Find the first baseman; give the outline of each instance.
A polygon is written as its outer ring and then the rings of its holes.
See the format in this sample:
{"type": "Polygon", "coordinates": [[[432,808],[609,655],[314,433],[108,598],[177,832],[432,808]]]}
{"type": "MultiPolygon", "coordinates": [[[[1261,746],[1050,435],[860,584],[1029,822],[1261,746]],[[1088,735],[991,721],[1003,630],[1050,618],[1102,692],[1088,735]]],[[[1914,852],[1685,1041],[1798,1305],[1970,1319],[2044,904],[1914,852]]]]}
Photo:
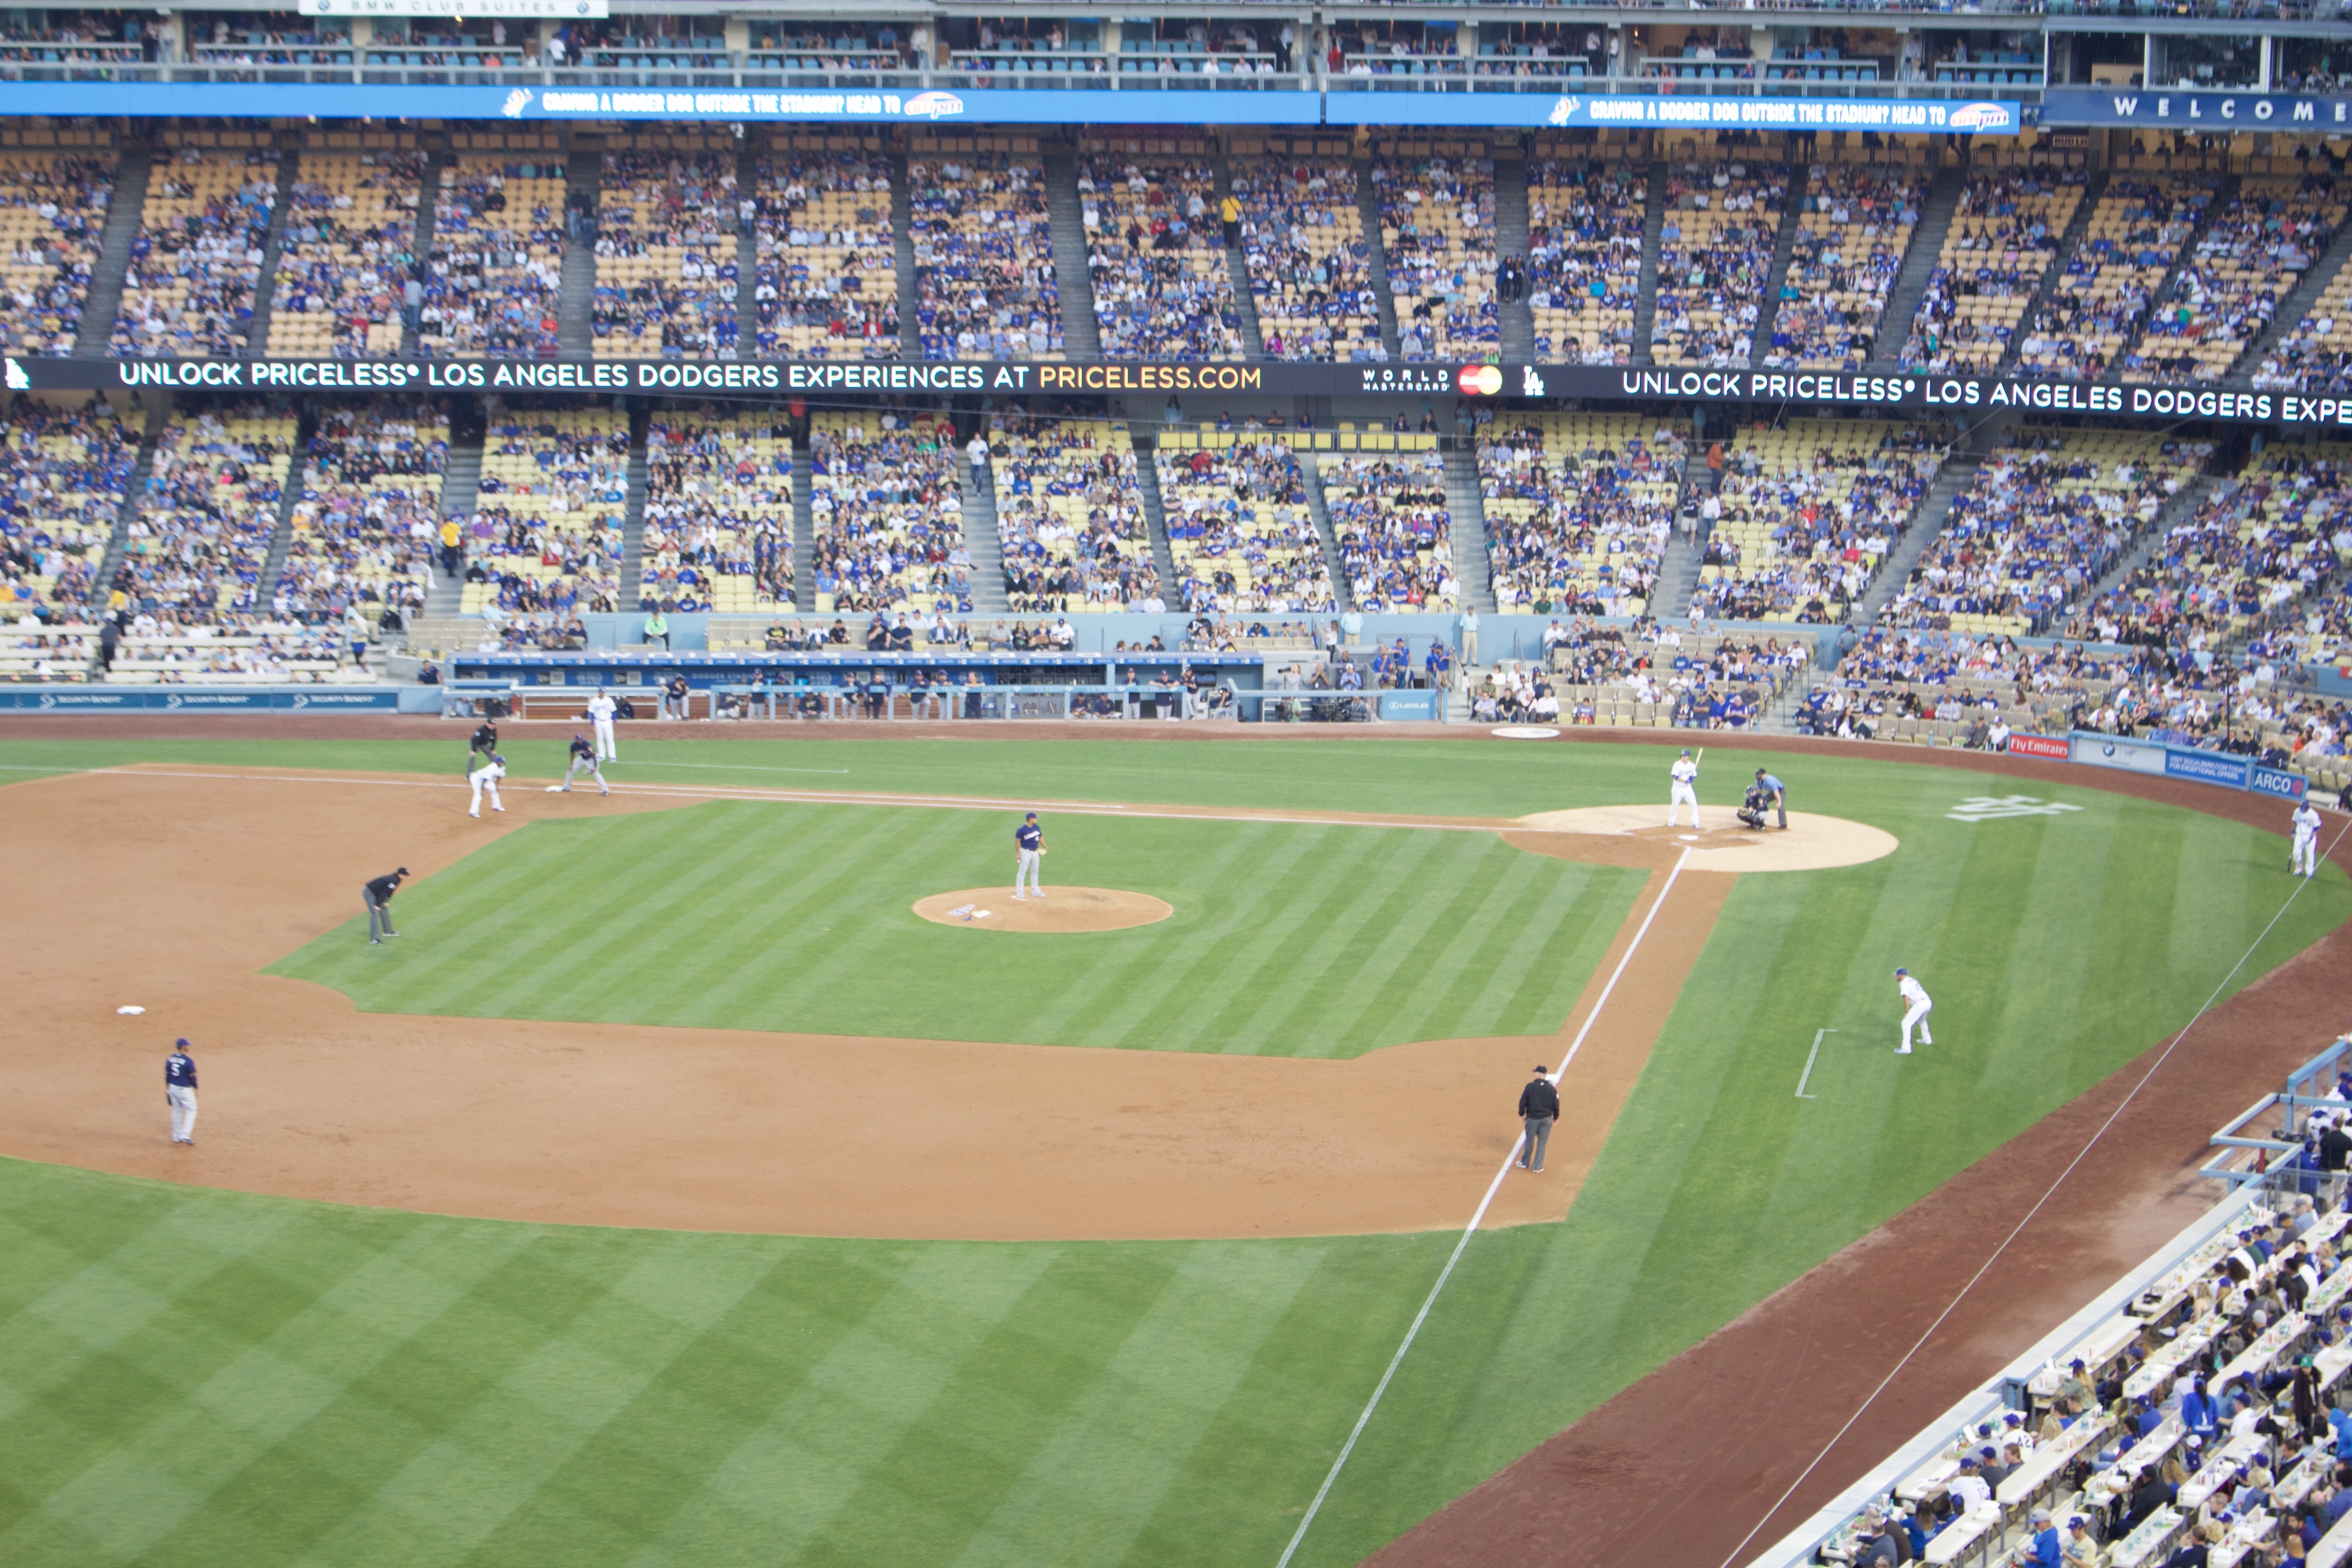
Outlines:
{"type": "Polygon", "coordinates": [[[563,782],[560,785],[549,787],[549,793],[569,793],[574,777],[583,770],[598,783],[602,794],[608,796],[611,792],[603,775],[596,748],[585,738],[575,733],[571,742],[569,760],[563,782]]]}
{"type": "Polygon", "coordinates": [[[2306,798],[2298,805],[2291,818],[2293,829],[2291,870],[2307,878],[2315,876],[2316,861],[2316,841],[2322,820],[2320,813],[2306,798]]]}
{"type": "Polygon", "coordinates": [[[598,760],[617,760],[614,724],[617,704],[603,687],[599,687],[595,695],[587,705],[587,710],[592,721],[595,743],[595,752],[598,760]]]}
{"type": "Polygon", "coordinates": [[[1906,1008],[1902,1022],[1902,1043],[1897,1048],[1897,1054],[1911,1054],[1913,1029],[1916,1026],[1921,1044],[1933,1046],[1932,1035],[1927,1024],[1927,1016],[1932,1010],[1932,1001],[1916,978],[1912,977],[1906,968],[1899,967],[1894,972],[1898,983],[1899,994],[1906,1008]]]}
{"type": "Polygon", "coordinates": [[[469,816],[478,818],[483,792],[487,789],[494,811],[504,812],[499,795],[497,780],[506,775],[502,755],[494,752],[485,753],[477,752],[467,775],[472,790],[472,801],[469,816]]]}
{"type": "Polygon", "coordinates": [[[1024,880],[1031,892],[1041,900],[1044,897],[1040,879],[1041,862],[1045,848],[1037,815],[1031,811],[1016,829],[1016,877],[1013,898],[1016,900],[1023,900],[1024,880]]]}
{"type": "Polygon", "coordinates": [[[1670,810],[1667,826],[1676,826],[1680,806],[1686,803],[1690,806],[1693,817],[1692,825],[1695,829],[1703,828],[1694,786],[1698,769],[1690,751],[1685,748],[1671,768],[1670,810]]]}
{"type": "Polygon", "coordinates": [[[193,1134],[198,1113],[196,1067],[188,1052],[189,1041],[184,1037],[178,1039],[166,1062],[166,1097],[171,1113],[173,1142],[176,1144],[194,1145],[193,1134]]]}

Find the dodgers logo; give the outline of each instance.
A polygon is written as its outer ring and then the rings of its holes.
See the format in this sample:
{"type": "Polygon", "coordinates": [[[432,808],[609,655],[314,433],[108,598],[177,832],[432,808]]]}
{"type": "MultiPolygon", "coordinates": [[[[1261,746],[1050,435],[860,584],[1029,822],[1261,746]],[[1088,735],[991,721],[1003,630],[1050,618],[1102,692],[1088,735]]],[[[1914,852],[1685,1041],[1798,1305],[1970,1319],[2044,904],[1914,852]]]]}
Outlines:
{"type": "Polygon", "coordinates": [[[929,90],[917,95],[905,103],[904,113],[910,117],[928,117],[935,120],[941,117],[963,114],[965,108],[963,100],[955,93],[940,90],[929,90]]]}
{"type": "Polygon", "coordinates": [[[12,356],[5,359],[5,387],[10,390],[30,390],[31,383],[28,374],[16,358],[12,356]]]}
{"type": "Polygon", "coordinates": [[[533,95],[530,89],[518,89],[509,94],[502,107],[504,116],[510,119],[519,119],[530,102],[533,95]]]}
{"type": "Polygon", "coordinates": [[[2011,124],[2011,111],[2008,105],[1990,102],[1978,102],[1961,106],[1951,112],[1947,121],[1948,128],[1958,131],[1987,131],[2003,129],[2011,124]]]}
{"type": "Polygon", "coordinates": [[[1580,98],[1572,96],[1563,96],[1555,104],[1549,116],[1549,123],[1555,126],[1566,125],[1570,121],[1581,101],[1580,98]]]}

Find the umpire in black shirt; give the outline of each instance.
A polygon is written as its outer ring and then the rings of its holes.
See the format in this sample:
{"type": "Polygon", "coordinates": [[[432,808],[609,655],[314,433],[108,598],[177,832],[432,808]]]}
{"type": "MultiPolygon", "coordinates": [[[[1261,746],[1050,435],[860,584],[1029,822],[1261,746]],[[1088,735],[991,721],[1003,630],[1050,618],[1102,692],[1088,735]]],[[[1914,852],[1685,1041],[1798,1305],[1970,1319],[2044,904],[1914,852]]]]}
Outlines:
{"type": "Polygon", "coordinates": [[[1558,1089],[1549,1077],[1547,1068],[1539,1063],[1534,1069],[1535,1077],[1523,1089],[1518,1104],[1518,1112],[1524,1120],[1525,1134],[1517,1163],[1532,1173],[1540,1173],[1550,1131],[1560,1111],[1558,1089]]]}
{"type": "Polygon", "coordinates": [[[410,871],[404,866],[393,872],[363,883],[363,903],[369,914],[371,943],[380,944],[383,937],[396,934],[390,922],[389,901],[410,871]]]}

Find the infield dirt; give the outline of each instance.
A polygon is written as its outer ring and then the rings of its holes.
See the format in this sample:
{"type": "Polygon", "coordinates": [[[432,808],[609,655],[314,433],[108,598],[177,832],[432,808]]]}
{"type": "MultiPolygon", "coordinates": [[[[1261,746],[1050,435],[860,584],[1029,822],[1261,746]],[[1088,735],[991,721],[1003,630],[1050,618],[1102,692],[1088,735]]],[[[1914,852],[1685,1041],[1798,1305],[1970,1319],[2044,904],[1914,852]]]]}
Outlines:
{"type": "MultiPolygon", "coordinates": [[[[469,821],[455,781],[175,768],[68,774],[0,789],[0,848],[24,885],[46,891],[0,910],[0,949],[11,956],[12,1026],[0,1034],[0,1152],[252,1192],[488,1217],[806,1235],[940,1238],[1174,1238],[1409,1232],[1458,1227],[1517,1137],[1515,1099],[1532,1064],[1555,1064],[1668,879],[1654,870],[1561,1034],[1430,1041],[1333,1060],[364,1014],[340,993],[257,971],[360,911],[359,883],[401,864],[425,877],[530,820],[688,806],[691,792],[553,796],[518,788],[505,815],[469,821]],[[180,1035],[193,1039],[204,1079],[197,1147],[167,1142],[159,1060],[180,1035]]],[[[1508,1181],[1490,1216],[1504,1225],[1560,1218],[1629,1093],[1734,879],[1685,870],[1572,1068],[1570,1104],[1544,1174],[1508,1181]]],[[[378,956],[404,962],[397,937],[378,956]]]]}

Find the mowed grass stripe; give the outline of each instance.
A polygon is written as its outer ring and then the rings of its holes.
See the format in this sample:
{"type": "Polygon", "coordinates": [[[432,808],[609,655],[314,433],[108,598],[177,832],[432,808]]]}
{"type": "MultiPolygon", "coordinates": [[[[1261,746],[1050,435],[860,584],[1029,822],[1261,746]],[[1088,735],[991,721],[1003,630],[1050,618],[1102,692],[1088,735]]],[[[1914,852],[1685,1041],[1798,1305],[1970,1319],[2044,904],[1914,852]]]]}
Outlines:
{"type": "Polygon", "coordinates": [[[1318,1273],[1321,1258],[1306,1248],[1274,1249],[1226,1244],[1193,1247],[1177,1260],[1164,1288],[998,1495],[953,1563],[955,1568],[1028,1568],[1039,1561],[1036,1542],[1054,1539],[1058,1561],[1110,1565],[1123,1562],[1181,1472],[1162,1457],[1192,1455],[1244,1380],[1268,1336],[1318,1273]]]}

